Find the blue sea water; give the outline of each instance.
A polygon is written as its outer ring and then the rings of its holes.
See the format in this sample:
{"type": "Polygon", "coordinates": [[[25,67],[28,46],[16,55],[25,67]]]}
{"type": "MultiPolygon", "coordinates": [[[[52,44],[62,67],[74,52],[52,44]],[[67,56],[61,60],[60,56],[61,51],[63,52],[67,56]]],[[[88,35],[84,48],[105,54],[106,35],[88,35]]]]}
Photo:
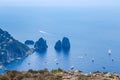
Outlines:
{"type": "MultiPolygon", "coordinates": [[[[74,70],[78,69],[84,72],[102,71],[103,72],[109,71],[110,72],[115,72],[120,73],[120,20],[120,12],[119,8],[46,8],[16,7],[9,7],[0,8],[0,28],[7,31],[15,38],[20,41],[24,43],[25,40],[30,39],[36,41],[41,37],[42,37],[47,40],[48,48],[47,53],[44,54],[34,53],[22,60],[17,60],[8,64],[5,65],[5,68],[9,70],[13,70],[26,71],[30,69],[37,70],[47,68],[50,70],[55,69],[59,67],[66,70],[70,70],[71,66],[74,66],[74,70]],[[55,42],[60,39],[61,41],[64,36],[68,37],[70,40],[71,44],[71,48],[70,53],[57,53],[54,49],[55,42]],[[112,54],[108,56],[108,49],[112,49],[112,54]],[[40,33],[40,31],[44,31],[44,33],[40,33]],[[94,62],[92,62],[93,57],[94,58],[94,62]],[[57,66],[56,63],[60,63],[57,66]],[[111,60],[114,59],[114,61],[111,60]]],[[[2,73],[5,70],[1,70],[2,73]]]]}

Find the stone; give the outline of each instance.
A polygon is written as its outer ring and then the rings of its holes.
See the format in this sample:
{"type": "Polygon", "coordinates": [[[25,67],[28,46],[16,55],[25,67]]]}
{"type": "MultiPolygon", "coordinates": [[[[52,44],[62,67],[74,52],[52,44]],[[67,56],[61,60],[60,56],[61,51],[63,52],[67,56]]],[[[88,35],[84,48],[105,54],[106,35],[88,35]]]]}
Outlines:
{"type": "Polygon", "coordinates": [[[70,42],[68,38],[66,37],[64,37],[62,41],[62,48],[64,52],[69,52],[70,48],[70,42]]]}
{"type": "Polygon", "coordinates": [[[39,39],[39,40],[35,42],[34,48],[36,52],[43,53],[47,51],[48,46],[46,42],[47,41],[42,38],[39,39]]]}
{"type": "Polygon", "coordinates": [[[59,40],[58,40],[55,45],[54,47],[57,52],[61,52],[62,48],[62,42],[59,40]]]}
{"type": "Polygon", "coordinates": [[[34,45],[34,41],[32,40],[26,40],[25,43],[25,45],[34,45]]]}

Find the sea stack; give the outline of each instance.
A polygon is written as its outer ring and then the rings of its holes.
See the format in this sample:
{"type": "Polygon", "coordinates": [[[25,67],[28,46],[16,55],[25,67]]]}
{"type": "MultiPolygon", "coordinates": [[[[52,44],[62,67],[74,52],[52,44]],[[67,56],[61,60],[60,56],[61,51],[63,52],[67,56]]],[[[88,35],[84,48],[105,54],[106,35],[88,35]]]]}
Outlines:
{"type": "Polygon", "coordinates": [[[62,44],[63,51],[68,52],[70,49],[70,42],[68,38],[67,37],[63,37],[62,44]]]}
{"type": "Polygon", "coordinates": [[[61,52],[62,48],[62,42],[59,40],[58,40],[55,45],[54,47],[57,52],[61,52]]]}
{"type": "Polygon", "coordinates": [[[32,40],[26,40],[25,43],[25,45],[34,45],[34,41],[32,40]]]}
{"type": "Polygon", "coordinates": [[[4,30],[0,29],[0,63],[3,64],[9,62],[18,58],[22,58],[26,56],[30,53],[32,53],[30,48],[25,45],[12,37],[7,31],[2,31],[4,30]]]}
{"type": "Polygon", "coordinates": [[[47,51],[48,46],[46,42],[47,41],[42,38],[40,38],[37,42],[36,40],[34,47],[36,52],[43,53],[47,51]]]}
{"type": "Polygon", "coordinates": [[[70,48],[70,42],[68,38],[67,37],[63,37],[63,40],[62,41],[58,40],[55,45],[54,47],[57,52],[61,52],[59,51],[63,50],[63,52],[69,52],[70,48]]]}

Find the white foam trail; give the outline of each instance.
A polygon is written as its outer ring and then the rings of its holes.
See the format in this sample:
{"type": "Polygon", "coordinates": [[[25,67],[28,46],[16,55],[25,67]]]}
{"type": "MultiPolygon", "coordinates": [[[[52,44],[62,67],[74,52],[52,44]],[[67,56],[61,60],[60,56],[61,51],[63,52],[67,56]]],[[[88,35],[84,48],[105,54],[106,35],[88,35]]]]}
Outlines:
{"type": "Polygon", "coordinates": [[[54,36],[54,34],[49,33],[45,31],[40,30],[39,32],[43,34],[54,36]]]}
{"type": "Polygon", "coordinates": [[[43,34],[49,34],[47,32],[43,31],[38,31],[43,34]]]}

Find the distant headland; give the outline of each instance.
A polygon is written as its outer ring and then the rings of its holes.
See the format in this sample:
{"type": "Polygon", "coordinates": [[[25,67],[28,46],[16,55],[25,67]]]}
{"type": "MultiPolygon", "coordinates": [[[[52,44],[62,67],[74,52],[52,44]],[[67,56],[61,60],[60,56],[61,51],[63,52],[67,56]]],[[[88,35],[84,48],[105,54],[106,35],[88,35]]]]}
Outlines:
{"type": "Polygon", "coordinates": [[[1,29],[0,30],[0,64],[8,63],[12,61],[17,59],[21,59],[27,56],[32,53],[32,50],[28,47],[22,43],[12,37],[8,32],[1,29]]]}

